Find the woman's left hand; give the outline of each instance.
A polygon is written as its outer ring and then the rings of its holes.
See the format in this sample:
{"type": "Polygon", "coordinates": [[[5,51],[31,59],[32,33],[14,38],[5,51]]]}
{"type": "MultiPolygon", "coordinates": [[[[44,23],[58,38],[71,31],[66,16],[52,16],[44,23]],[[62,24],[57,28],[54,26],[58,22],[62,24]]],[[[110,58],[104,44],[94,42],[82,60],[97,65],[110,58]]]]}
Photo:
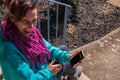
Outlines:
{"type": "MultiPolygon", "coordinates": [[[[77,55],[79,51],[75,51],[77,52],[71,54],[70,59],[70,60],[75,56],[77,55]]],[[[73,65],[73,67],[75,67],[79,66],[82,62],[82,61],[81,59],[78,63],[73,65]]]]}

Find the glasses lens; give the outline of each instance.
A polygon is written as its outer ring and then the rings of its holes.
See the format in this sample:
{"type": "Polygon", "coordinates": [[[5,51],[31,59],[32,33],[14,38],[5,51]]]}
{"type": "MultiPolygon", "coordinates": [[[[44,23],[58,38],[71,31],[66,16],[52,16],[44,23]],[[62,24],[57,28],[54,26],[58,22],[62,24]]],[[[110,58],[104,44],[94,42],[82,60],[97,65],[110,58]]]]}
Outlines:
{"type": "Polygon", "coordinates": [[[37,1],[39,0],[19,0],[19,2],[31,1],[35,3],[39,2],[37,1]]]}
{"type": "Polygon", "coordinates": [[[27,0],[19,0],[19,2],[25,2],[27,0]]]}
{"type": "Polygon", "coordinates": [[[35,3],[39,0],[30,0],[35,3]]]}

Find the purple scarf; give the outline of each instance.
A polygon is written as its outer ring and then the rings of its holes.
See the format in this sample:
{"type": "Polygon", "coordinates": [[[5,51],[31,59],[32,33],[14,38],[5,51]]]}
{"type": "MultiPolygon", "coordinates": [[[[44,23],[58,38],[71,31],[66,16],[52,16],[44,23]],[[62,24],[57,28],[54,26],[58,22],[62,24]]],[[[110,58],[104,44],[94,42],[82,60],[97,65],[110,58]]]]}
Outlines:
{"type": "Polygon", "coordinates": [[[45,45],[41,34],[37,28],[34,29],[31,33],[29,37],[25,37],[24,35],[20,33],[14,24],[9,21],[4,21],[2,25],[2,34],[3,38],[11,41],[14,43],[15,43],[15,44],[18,48],[27,58],[30,62],[32,67],[34,63],[38,68],[37,62],[40,62],[41,64],[45,64],[46,62],[47,57],[49,60],[50,56],[50,53],[48,49],[47,49],[45,45]]]}

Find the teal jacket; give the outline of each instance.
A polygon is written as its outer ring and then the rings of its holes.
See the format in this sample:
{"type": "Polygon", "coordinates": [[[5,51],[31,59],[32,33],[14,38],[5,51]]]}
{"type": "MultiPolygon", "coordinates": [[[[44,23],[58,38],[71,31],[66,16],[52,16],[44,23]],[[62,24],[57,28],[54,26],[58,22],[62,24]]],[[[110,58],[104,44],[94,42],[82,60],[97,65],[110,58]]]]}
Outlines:
{"type": "MultiPolygon", "coordinates": [[[[9,41],[5,40],[2,39],[1,32],[0,33],[0,64],[2,71],[3,76],[5,80],[57,80],[57,76],[53,74],[49,68],[48,67],[49,62],[47,62],[47,63],[43,65],[39,63],[39,67],[40,67],[39,69],[35,68],[30,69],[30,64],[26,57],[24,56],[22,52],[18,50],[18,49],[15,45],[15,44],[9,41]]],[[[50,58],[53,59],[60,59],[58,60],[62,63],[63,62],[69,62],[70,54],[69,52],[65,51],[61,51],[60,49],[53,46],[48,42],[44,39],[43,39],[47,48],[50,50],[50,55],[51,53],[50,58]]]]}

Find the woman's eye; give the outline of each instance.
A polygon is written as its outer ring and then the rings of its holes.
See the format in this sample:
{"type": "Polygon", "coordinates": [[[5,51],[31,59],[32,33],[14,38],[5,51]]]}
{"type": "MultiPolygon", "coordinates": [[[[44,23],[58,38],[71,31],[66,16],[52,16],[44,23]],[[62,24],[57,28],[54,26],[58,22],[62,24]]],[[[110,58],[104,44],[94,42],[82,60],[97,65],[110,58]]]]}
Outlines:
{"type": "Polygon", "coordinates": [[[22,22],[23,24],[28,25],[30,23],[28,21],[24,20],[22,22]]]}
{"type": "Polygon", "coordinates": [[[23,20],[24,23],[27,23],[29,21],[23,20]]]}

